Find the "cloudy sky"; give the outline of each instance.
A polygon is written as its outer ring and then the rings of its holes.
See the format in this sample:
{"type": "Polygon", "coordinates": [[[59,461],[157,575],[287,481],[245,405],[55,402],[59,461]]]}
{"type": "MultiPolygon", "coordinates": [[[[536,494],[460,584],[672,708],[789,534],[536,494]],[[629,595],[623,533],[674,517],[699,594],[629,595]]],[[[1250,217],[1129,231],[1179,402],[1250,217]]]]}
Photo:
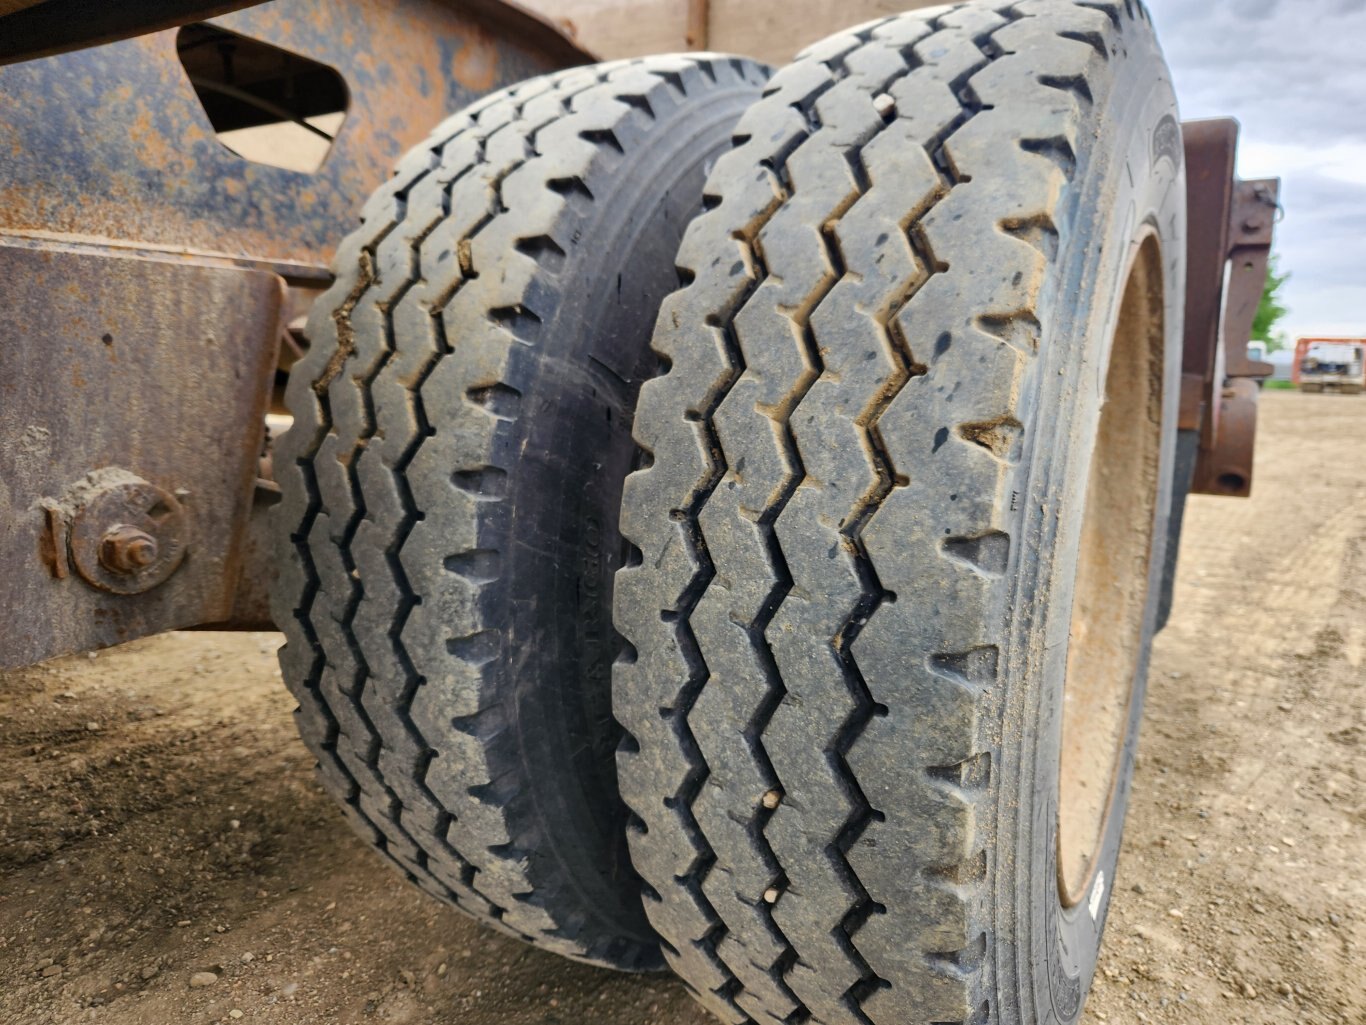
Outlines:
{"type": "Polygon", "coordinates": [[[1242,124],[1239,174],[1245,178],[1280,176],[1286,216],[1276,230],[1281,267],[1294,275],[1285,290],[1290,311],[1282,326],[1289,335],[1340,334],[1366,336],[1366,59],[1366,0],[1147,0],[1175,80],[1183,118],[1235,115],[1242,124]]]}

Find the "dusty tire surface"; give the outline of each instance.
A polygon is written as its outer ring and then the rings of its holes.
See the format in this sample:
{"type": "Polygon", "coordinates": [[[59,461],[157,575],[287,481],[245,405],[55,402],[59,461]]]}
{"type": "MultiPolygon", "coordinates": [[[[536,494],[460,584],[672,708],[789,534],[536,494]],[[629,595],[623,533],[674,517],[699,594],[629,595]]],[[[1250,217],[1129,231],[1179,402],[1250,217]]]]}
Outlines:
{"type": "Polygon", "coordinates": [[[314,308],[308,331],[313,347],[291,376],[287,400],[296,421],[275,456],[283,494],[277,525],[281,568],[274,613],[286,636],[281,669],[299,704],[296,720],[328,787],[358,831],[418,885],[496,928],[572,958],[629,970],[660,968],[658,942],[644,917],[627,852],[613,758],[621,734],[610,712],[610,667],[618,649],[610,618],[611,581],[623,555],[617,525],[621,484],[636,453],[629,431],[636,389],[657,362],[648,345],[659,300],[678,284],[673,259],[685,225],[699,208],[707,166],[730,142],[730,131],[767,76],[754,62],[706,54],[619,62],[541,77],[492,95],[442,124],[365,206],[362,226],[338,250],[335,284],[314,308]]]}
{"type": "Polygon", "coordinates": [[[918,10],[821,41],[776,75],[708,180],[706,210],[689,228],[678,257],[689,283],[664,303],[654,341],[670,369],[642,388],[634,430],[648,457],[626,484],[621,529],[637,550],[616,581],[616,623],[629,644],[615,669],[614,708],[627,733],[619,760],[622,795],[632,810],[631,853],[668,960],[706,1005],[727,1021],[848,1023],[1075,1022],[1095,967],[1127,795],[1169,505],[1184,276],[1184,189],[1180,133],[1170,81],[1145,11],[1135,2],[1027,0],[918,10]],[[1057,848],[1060,739],[1074,587],[1085,550],[1082,529],[1102,407],[1125,375],[1144,390],[1133,427],[1146,441],[1132,462],[1149,516],[1112,578],[1126,593],[1128,657],[1112,790],[1081,901],[1063,901],[1057,848]],[[1125,335],[1137,347],[1107,386],[1111,340],[1125,335]],[[1139,330],[1129,330],[1129,286],[1141,268],[1139,330]]]}

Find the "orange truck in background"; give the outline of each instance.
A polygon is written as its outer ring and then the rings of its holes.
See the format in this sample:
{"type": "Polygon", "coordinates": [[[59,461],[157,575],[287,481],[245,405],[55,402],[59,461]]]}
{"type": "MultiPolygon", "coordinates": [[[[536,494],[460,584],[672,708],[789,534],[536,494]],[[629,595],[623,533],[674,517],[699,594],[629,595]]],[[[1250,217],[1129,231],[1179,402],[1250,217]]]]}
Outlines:
{"type": "Polygon", "coordinates": [[[1302,391],[1319,392],[1334,390],[1347,394],[1360,394],[1366,386],[1366,338],[1300,338],[1297,342],[1291,377],[1302,391]]]}

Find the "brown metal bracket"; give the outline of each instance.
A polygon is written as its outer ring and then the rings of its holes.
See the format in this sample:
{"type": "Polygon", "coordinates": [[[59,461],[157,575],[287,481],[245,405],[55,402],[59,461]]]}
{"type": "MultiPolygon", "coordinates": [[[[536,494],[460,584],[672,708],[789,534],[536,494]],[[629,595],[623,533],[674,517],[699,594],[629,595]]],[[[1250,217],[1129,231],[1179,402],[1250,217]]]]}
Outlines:
{"type": "Polygon", "coordinates": [[[266,409],[285,309],[285,284],[275,273],[153,251],[137,256],[94,246],[24,243],[0,236],[0,488],[0,571],[4,578],[6,629],[0,637],[0,671],[70,652],[102,647],[167,629],[228,620],[236,607],[266,409]]]}
{"type": "Polygon", "coordinates": [[[1271,375],[1271,365],[1248,359],[1247,344],[1264,285],[1279,203],[1279,179],[1240,181],[1235,171],[1239,124],[1231,118],[1186,123],[1183,127],[1187,168],[1188,244],[1186,312],[1179,430],[1199,432],[1199,449],[1190,490],[1197,493],[1245,497],[1251,492],[1258,380],[1271,375]]]}
{"type": "Polygon", "coordinates": [[[700,51],[708,49],[710,21],[710,0],[687,0],[686,46],[689,50],[700,51]]]}

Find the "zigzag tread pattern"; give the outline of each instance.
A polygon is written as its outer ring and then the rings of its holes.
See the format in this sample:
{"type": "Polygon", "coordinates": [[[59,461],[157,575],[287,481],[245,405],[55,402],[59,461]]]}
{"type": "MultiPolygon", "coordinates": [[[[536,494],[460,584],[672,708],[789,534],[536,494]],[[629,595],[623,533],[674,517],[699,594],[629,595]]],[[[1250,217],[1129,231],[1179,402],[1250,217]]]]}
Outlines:
{"type": "Polygon", "coordinates": [[[500,931],[577,959],[635,969],[654,965],[657,943],[626,892],[621,921],[587,904],[551,858],[530,859],[550,841],[536,832],[505,711],[506,667],[499,643],[500,552],[489,540],[508,519],[499,444],[522,415],[510,364],[537,324],[526,306],[553,307],[556,261],[563,258],[587,188],[618,166],[623,136],[646,147],[656,111],[706,103],[717,91],[755,92],[765,73],[757,64],[712,55],[619,62],[544,76],[488,96],[438,127],[366,205],[359,230],[343,242],[336,257],[337,279],[309,318],[310,351],[292,375],[287,396],[294,421],[275,458],[283,494],[276,530],[281,546],[274,612],[286,635],[281,670],[300,705],[295,718],[328,786],[357,830],[417,885],[500,931]]]}
{"type": "Polygon", "coordinates": [[[1067,229],[1061,200],[1088,155],[1088,116],[1104,102],[1124,38],[1147,14],[1126,0],[1025,0],[929,8],[864,26],[817,43],[776,76],[736,129],[740,143],[709,176],[707,210],[692,223],[678,257],[688,283],[664,303],[654,341],[669,369],[643,387],[634,428],[648,462],[627,480],[621,526],[638,557],[618,574],[616,620],[631,647],[614,671],[614,706],[628,736],[619,755],[633,861],[647,884],[647,911],[671,963],[707,1007],[729,1022],[876,1024],[993,1022],[993,967],[987,955],[993,736],[986,694],[997,680],[1004,569],[1010,555],[1010,483],[1026,413],[1017,405],[1038,347],[1045,279],[1067,229]]]}

